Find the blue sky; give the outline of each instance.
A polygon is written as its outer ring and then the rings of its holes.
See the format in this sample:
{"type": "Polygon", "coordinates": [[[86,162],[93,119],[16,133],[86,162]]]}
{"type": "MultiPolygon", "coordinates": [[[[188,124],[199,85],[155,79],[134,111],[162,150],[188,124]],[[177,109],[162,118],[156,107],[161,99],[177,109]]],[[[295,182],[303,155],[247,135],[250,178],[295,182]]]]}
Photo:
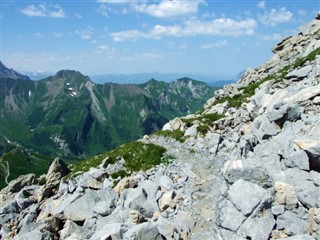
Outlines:
{"type": "Polygon", "coordinates": [[[72,69],[77,70],[87,75],[119,73],[125,74],[147,72],[180,73],[190,73],[212,75],[222,79],[228,79],[233,77],[242,70],[250,67],[254,68],[265,62],[272,54],[271,50],[274,45],[285,36],[295,34],[298,27],[313,19],[320,10],[320,1],[316,0],[302,1],[260,1],[194,0],[190,1],[174,0],[133,0],[129,1],[117,0],[78,1],[74,0],[62,1],[19,1],[1,0],[1,60],[6,66],[21,71],[46,71],[55,72],[62,69],[72,69]]]}

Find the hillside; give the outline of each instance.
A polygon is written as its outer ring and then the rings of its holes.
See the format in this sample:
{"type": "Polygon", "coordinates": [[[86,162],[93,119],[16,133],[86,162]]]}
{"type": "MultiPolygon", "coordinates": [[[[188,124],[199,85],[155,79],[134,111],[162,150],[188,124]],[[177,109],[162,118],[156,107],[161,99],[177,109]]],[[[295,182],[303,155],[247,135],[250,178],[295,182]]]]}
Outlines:
{"type": "Polygon", "coordinates": [[[311,240],[320,238],[320,140],[320,20],[314,20],[301,28],[298,35],[286,38],[273,48],[274,55],[269,61],[255,69],[248,69],[242,78],[235,84],[229,85],[216,92],[214,97],[208,100],[200,112],[171,120],[158,132],[131,143],[123,145],[109,152],[69,166],[59,159],[54,160],[45,178],[38,179],[32,174],[23,176],[12,182],[0,192],[0,213],[1,237],[8,239],[160,239],[203,239],[263,240],[268,239],[311,240]]]}
{"type": "Polygon", "coordinates": [[[109,83],[103,85],[95,84],[87,77],[76,71],[62,70],[54,76],[35,82],[18,76],[14,80],[10,75],[1,78],[2,87],[0,92],[1,135],[1,145],[7,145],[8,140],[48,155],[68,157],[76,157],[96,154],[113,148],[121,144],[158,130],[169,120],[175,117],[194,112],[200,108],[207,99],[213,95],[213,90],[205,84],[191,79],[180,79],[172,83],[167,83],[151,80],[145,84],[137,85],[132,84],[124,85],[109,83]]]}
{"type": "MultiPolygon", "coordinates": [[[[187,78],[181,79],[168,83],[152,80],[140,85],[128,84],[124,85],[111,83],[102,84],[95,84],[87,77],[76,71],[66,70],[59,71],[56,75],[37,81],[32,81],[25,76],[19,74],[1,65],[3,73],[0,78],[0,119],[1,123],[0,130],[0,154],[4,154],[3,158],[8,159],[6,152],[19,147],[25,148],[31,156],[37,153],[51,157],[61,156],[65,159],[75,160],[105,152],[122,144],[159,130],[166,122],[175,117],[195,112],[212,96],[214,90],[203,83],[187,78]]],[[[9,179],[30,170],[30,166],[26,167],[23,160],[20,165],[15,161],[16,167],[11,167],[12,174],[9,179]]],[[[1,177],[0,186],[4,183],[2,173],[1,177]]],[[[40,168],[44,174],[47,169],[40,168]]],[[[7,162],[11,165],[11,161],[7,162]]]]}

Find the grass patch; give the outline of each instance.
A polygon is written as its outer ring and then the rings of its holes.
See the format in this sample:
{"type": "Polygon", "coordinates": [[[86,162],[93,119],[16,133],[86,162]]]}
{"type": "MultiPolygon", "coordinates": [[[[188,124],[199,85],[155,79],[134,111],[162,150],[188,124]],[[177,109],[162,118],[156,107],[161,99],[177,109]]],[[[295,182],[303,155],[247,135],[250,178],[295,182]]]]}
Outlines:
{"type": "Polygon", "coordinates": [[[299,58],[292,64],[290,64],[284,67],[276,73],[271,74],[264,78],[258,81],[249,83],[248,85],[239,89],[240,90],[244,90],[242,94],[235,95],[234,97],[226,97],[219,99],[216,100],[212,105],[216,105],[227,101],[229,106],[232,107],[238,108],[240,107],[242,103],[247,102],[247,99],[255,94],[255,90],[263,83],[271,80],[275,80],[276,83],[281,82],[289,72],[290,69],[295,69],[299,67],[302,67],[307,61],[311,61],[315,60],[316,56],[320,54],[320,48],[317,48],[305,57],[301,58],[299,58]]]}
{"type": "Polygon", "coordinates": [[[103,159],[107,159],[103,167],[107,167],[108,164],[112,164],[116,162],[120,158],[124,158],[125,162],[124,166],[126,170],[121,170],[113,174],[113,178],[123,177],[129,174],[134,171],[144,171],[155,166],[159,164],[163,161],[164,154],[166,151],[166,149],[160,146],[152,144],[143,144],[145,143],[135,141],[121,146],[103,155],[100,155],[77,163],[72,166],[72,171],[69,176],[76,176],[80,172],[84,172],[88,171],[92,167],[96,167],[101,164],[103,159]]]}
{"type": "Polygon", "coordinates": [[[184,136],[184,132],[180,130],[171,131],[167,130],[161,130],[156,132],[152,135],[157,135],[161,136],[168,137],[175,139],[175,140],[180,142],[182,143],[187,139],[184,136]]]}
{"type": "Polygon", "coordinates": [[[194,121],[198,121],[202,124],[198,126],[197,127],[197,132],[201,134],[201,135],[205,135],[208,131],[209,129],[212,125],[212,123],[220,119],[225,117],[226,116],[216,113],[213,113],[204,115],[201,116],[196,118],[184,119],[180,119],[184,122],[185,122],[187,127],[191,127],[192,126],[194,121]]]}
{"type": "Polygon", "coordinates": [[[320,48],[318,48],[316,49],[310,53],[305,57],[301,58],[298,58],[293,65],[292,64],[293,69],[300,67],[302,67],[307,61],[311,61],[315,60],[316,56],[319,55],[320,55],[320,48]]]}

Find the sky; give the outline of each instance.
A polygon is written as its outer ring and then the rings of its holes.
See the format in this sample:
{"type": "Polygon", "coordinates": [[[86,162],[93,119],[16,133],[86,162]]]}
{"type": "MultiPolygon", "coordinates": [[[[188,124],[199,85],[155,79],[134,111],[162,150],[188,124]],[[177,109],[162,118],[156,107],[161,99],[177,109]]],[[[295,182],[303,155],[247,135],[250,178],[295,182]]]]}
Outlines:
{"type": "Polygon", "coordinates": [[[54,73],[62,69],[77,70],[86,75],[109,74],[115,73],[128,74],[146,72],[200,74],[214,76],[219,79],[231,79],[244,69],[257,67],[272,57],[272,47],[284,37],[296,34],[298,27],[314,19],[320,8],[320,0],[299,1],[291,0],[284,1],[278,0],[269,1],[239,0],[137,0],[126,1],[122,0],[75,0],[55,1],[1,0],[1,25],[0,34],[1,60],[7,67],[26,72],[49,71],[54,73]]]}

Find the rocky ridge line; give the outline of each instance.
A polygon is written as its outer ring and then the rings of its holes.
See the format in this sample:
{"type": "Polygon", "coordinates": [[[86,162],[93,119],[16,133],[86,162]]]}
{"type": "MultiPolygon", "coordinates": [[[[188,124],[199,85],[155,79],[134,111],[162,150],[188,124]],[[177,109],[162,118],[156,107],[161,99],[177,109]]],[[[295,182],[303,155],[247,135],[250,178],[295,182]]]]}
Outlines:
{"type": "Polygon", "coordinates": [[[265,64],[253,70],[248,70],[244,76],[237,84],[229,85],[216,93],[215,97],[209,100],[202,111],[197,114],[175,119],[164,126],[164,131],[182,131],[184,136],[181,142],[169,137],[154,135],[144,137],[139,141],[160,145],[166,148],[168,154],[174,157],[173,161],[167,165],[162,164],[144,172],[133,173],[130,177],[122,178],[115,187],[111,174],[123,168],[125,158],[107,167],[90,168],[90,171],[69,179],[63,178],[69,171],[60,159],[56,159],[45,178],[37,179],[32,175],[22,176],[0,192],[0,210],[1,238],[6,239],[198,239],[251,239],[255,240],[272,239],[284,239],[299,240],[320,239],[320,70],[320,20],[315,20],[303,27],[298,35],[285,39],[274,48],[274,57],[265,64]],[[221,119],[208,123],[208,117],[217,116],[221,119]]]}

